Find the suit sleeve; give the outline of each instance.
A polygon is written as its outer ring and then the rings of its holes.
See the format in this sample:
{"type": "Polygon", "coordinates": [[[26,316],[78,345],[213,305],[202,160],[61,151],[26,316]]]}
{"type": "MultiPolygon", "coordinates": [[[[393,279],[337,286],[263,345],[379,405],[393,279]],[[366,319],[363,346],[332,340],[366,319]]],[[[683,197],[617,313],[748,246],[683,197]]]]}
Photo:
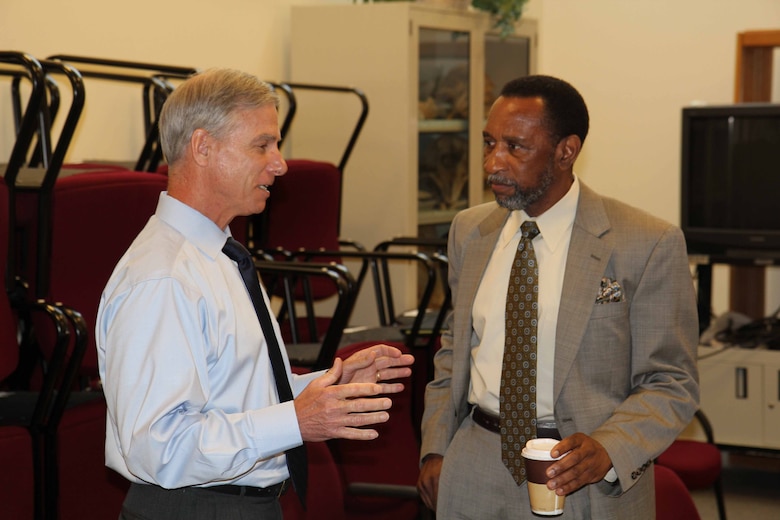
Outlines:
{"type": "MultiPolygon", "coordinates": [[[[425,395],[425,405],[422,423],[422,441],[420,459],[424,459],[428,454],[444,454],[458,426],[455,403],[452,396],[453,356],[453,337],[454,311],[448,315],[441,337],[441,347],[434,357],[435,371],[434,379],[427,385],[425,395]]],[[[453,308],[457,308],[456,302],[458,287],[458,276],[460,271],[462,251],[458,236],[457,215],[451,226],[448,241],[448,252],[449,268],[448,279],[453,298],[453,308]]]]}
{"type": "Polygon", "coordinates": [[[693,286],[682,231],[670,225],[662,234],[647,258],[646,264],[637,271],[628,320],[630,328],[630,368],[629,394],[614,410],[610,417],[592,432],[592,436],[602,444],[608,452],[621,484],[612,491],[616,493],[624,492],[632,486],[657,457],[689,423],[698,406],[699,396],[696,350],[698,342],[698,323],[693,286]]]}

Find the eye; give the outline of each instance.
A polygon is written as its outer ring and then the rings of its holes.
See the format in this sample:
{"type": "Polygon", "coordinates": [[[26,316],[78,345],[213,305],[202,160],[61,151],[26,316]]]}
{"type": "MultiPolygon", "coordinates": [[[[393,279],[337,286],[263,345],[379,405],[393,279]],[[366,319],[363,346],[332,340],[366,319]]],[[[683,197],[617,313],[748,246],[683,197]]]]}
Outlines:
{"type": "Polygon", "coordinates": [[[511,153],[512,152],[528,150],[527,146],[519,142],[512,141],[508,141],[507,143],[507,147],[511,153]]]}

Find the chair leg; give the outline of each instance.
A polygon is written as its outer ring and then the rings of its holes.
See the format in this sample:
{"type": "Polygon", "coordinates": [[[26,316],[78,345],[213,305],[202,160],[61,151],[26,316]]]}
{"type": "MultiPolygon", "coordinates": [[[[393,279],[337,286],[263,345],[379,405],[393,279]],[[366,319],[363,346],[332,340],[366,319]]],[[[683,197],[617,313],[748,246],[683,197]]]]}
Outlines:
{"type": "Polygon", "coordinates": [[[721,477],[718,477],[713,486],[716,497],[717,507],[718,508],[719,520],[726,520],[726,514],[724,497],[721,477]]]}

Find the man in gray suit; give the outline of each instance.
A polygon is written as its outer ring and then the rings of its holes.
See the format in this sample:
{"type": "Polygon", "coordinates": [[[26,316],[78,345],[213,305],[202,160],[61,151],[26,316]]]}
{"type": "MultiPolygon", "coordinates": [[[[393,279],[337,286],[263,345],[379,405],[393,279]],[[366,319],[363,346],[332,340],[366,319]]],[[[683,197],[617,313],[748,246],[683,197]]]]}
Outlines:
{"type": "Polygon", "coordinates": [[[516,333],[506,333],[505,302],[513,261],[522,237],[521,224],[532,220],[541,233],[530,241],[538,267],[533,341],[532,419],[518,446],[533,437],[551,436],[560,439],[552,456],[567,454],[547,471],[549,488],[566,497],[564,519],[655,519],[652,462],[689,423],[699,403],[695,355],[698,331],[695,296],[681,229],[617,201],[597,195],[575,176],[572,169],[587,134],[589,121],[587,108],[580,94],[569,83],[547,76],[531,76],[508,82],[490,111],[484,131],[484,167],[497,201],[464,210],[453,221],[449,237],[450,284],[455,304],[435,362],[436,373],[426,392],[419,487],[423,500],[443,519],[532,518],[524,475],[513,478],[511,456],[502,451],[502,435],[507,435],[506,417],[515,414],[506,400],[504,341],[516,333]]]}

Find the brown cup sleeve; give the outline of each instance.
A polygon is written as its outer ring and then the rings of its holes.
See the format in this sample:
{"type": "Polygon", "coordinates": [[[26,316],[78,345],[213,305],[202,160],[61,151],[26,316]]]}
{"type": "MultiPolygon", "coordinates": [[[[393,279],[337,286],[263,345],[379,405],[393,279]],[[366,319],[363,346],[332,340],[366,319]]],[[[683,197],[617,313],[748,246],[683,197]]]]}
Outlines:
{"type": "Polygon", "coordinates": [[[546,474],[546,471],[549,466],[555,462],[554,460],[545,461],[525,459],[525,464],[527,476],[527,480],[532,483],[541,484],[546,484],[549,478],[546,474]]]}

